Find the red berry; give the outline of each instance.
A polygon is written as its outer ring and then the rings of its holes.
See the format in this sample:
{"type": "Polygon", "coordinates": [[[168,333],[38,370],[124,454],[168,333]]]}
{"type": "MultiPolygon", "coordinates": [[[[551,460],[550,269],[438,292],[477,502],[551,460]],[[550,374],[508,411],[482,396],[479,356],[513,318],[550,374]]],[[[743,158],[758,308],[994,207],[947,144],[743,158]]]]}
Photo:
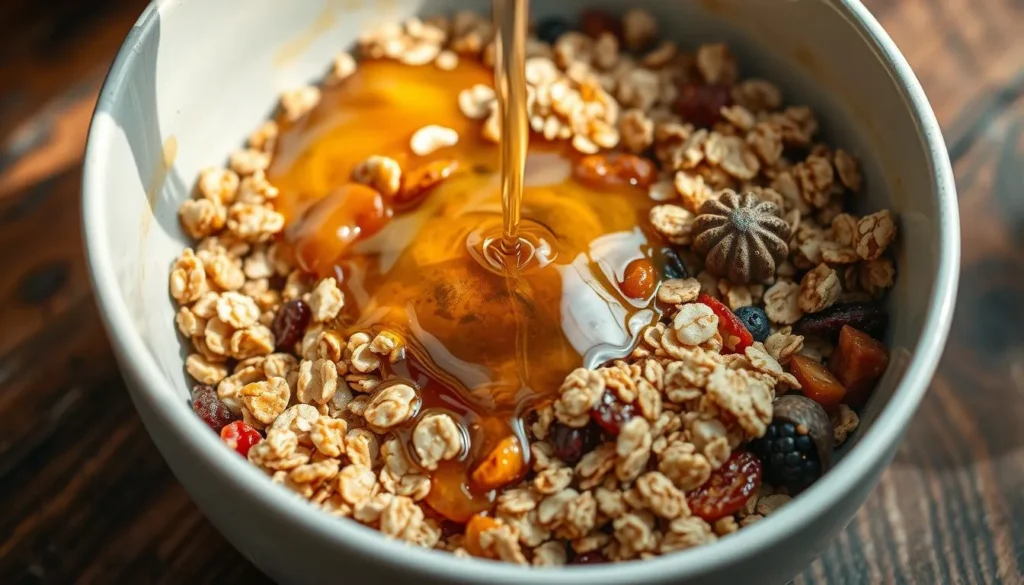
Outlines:
{"type": "Polygon", "coordinates": [[[606,391],[599,402],[591,411],[591,416],[604,431],[614,436],[618,436],[624,424],[634,417],[635,405],[623,403],[611,392],[606,391]]]}
{"type": "Polygon", "coordinates": [[[675,111],[682,117],[684,121],[692,123],[698,127],[709,128],[721,119],[721,108],[732,104],[731,94],[728,87],[718,85],[687,83],[679,88],[679,94],[675,103],[675,111]]]}
{"type": "Polygon", "coordinates": [[[281,351],[291,351],[304,334],[311,317],[311,309],[302,299],[294,299],[283,304],[279,309],[273,320],[271,328],[276,340],[276,350],[281,351]]]}
{"type": "Polygon", "coordinates": [[[578,565],[601,564],[608,562],[607,558],[599,551],[592,551],[590,552],[581,554],[576,556],[569,564],[578,565]]]}
{"type": "Polygon", "coordinates": [[[705,304],[715,313],[719,321],[718,328],[723,340],[724,349],[729,350],[722,353],[743,353],[747,347],[753,344],[754,339],[741,320],[724,304],[710,296],[702,293],[698,298],[698,302],[705,304]]]}
{"type": "Polygon", "coordinates": [[[712,473],[710,477],[704,484],[687,495],[687,500],[693,514],[709,522],[714,522],[739,511],[760,486],[762,474],[762,465],[759,459],[748,451],[736,451],[722,467],[712,473]]]}
{"type": "Polygon", "coordinates": [[[582,428],[575,428],[559,423],[554,423],[551,428],[552,442],[555,456],[567,464],[574,465],[582,458],[584,454],[596,448],[601,442],[601,430],[593,422],[582,428]]]}
{"type": "Polygon", "coordinates": [[[209,427],[218,432],[225,426],[238,418],[230,410],[226,404],[219,399],[216,390],[208,385],[197,384],[193,388],[191,394],[191,403],[194,411],[209,427]]]}
{"type": "Polygon", "coordinates": [[[251,447],[262,440],[261,434],[254,428],[241,421],[236,421],[222,428],[220,435],[223,442],[244,457],[246,457],[251,447]]]}

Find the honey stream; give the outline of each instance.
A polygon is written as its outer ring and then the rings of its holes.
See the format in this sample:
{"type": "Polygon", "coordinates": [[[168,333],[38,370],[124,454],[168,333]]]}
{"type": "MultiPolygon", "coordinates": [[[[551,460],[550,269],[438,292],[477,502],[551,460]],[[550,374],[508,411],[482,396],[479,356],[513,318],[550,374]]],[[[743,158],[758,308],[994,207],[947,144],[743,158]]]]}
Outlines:
{"type": "MultiPolygon", "coordinates": [[[[359,330],[399,332],[407,342],[407,359],[387,368],[418,386],[422,402],[418,414],[446,411],[467,429],[468,447],[459,460],[446,462],[434,473],[428,503],[445,518],[460,522],[492,507],[496,492],[471,481],[473,471],[498,445],[512,446],[507,456],[521,458],[519,477],[530,467],[523,414],[555,397],[563,378],[576,367],[592,366],[628,354],[643,327],[659,319],[653,291],[638,300],[623,294],[621,284],[626,266],[641,258],[660,263],[660,243],[646,225],[651,203],[644,189],[625,184],[596,189],[574,180],[571,170],[579,157],[564,141],[550,142],[528,132],[523,61],[526,26],[526,0],[495,0],[502,35],[496,73],[465,55],[454,70],[407,66],[393,61],[363,60],[353,76],[325,91],[313,113],[293,123],[283,120],[269,179],[281,190],[277,205],[288,221],[286,237],[301,267],[320,276],[337,276],[346,303],[336,327],[344,334],[359,330]],[[385,197],[373,189],[351,183],[352,168],[371,155],[387,155],[400,163],[407,184],[427,165],[448,169],[450,176],[410,201],[385,197]],[[482,139],[480,123],[459,112],[458,92],[475,84],[497,84],[503,118],[501,147],[482,139]],[[409,148],[409,136],[428,123],[456,129],[459,144],[417,157],[409,148]]],[[[398,435],[406,440],[417,419],[412,419],[398,435]]]]}

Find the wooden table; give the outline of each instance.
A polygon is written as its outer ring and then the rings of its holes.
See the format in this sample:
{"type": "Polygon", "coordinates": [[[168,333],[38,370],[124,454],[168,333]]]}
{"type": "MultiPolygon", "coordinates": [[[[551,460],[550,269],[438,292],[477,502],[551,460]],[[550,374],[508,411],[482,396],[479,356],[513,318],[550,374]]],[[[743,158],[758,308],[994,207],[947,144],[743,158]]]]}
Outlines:
{"type": "MultiPolygon", "coordinates": [[[[89,116],[108,63],[144,4],[141,0],[8,0],[0,4],[0,332],[0,583],[262,583],[268,580],[238,554],[200,513],[158,454],[129,401],[97,318],[81,249],[79,192],[82,152],[89,116]]],[[[895,460],[857,518],[795,582],[842,584],[897,583],[1024,583],[1024,298],[1024,224],[1024,3],[1020,0],[870,0],[867,4],[887,28],[919,76],[943,126],[958,180],[963,228],[963,271],[953,332],[938,375],[895,460]]]]}

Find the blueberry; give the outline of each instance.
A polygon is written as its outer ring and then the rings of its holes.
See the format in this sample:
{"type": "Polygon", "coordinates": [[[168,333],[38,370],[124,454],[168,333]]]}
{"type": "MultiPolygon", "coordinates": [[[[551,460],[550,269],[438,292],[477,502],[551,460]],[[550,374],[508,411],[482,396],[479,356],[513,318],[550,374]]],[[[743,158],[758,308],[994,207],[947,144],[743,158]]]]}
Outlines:
{"type": "Polygon", "coordinates": [[[755,341],[764,342],[770,334],[770,321],[765,311],[759,307],[751,306],[738,308],[735,312],[736,315],[748,330],[751,334],[755,341]]]}
{"type": "Polygon", "coordinates": [[[689,277],[689,273],[685,265],[675,250],[669,247],[666,247],[661,250],[661,271],[664,279],[684,279],[689,277]]]}
{"type": "Polygon", "coordinates": [[[568,21],[562,17],[552,16],[539,21],[537,28],[537,35],[540,40],[553,45],[563,34],[572,30],[572,27],[568,21]]]}

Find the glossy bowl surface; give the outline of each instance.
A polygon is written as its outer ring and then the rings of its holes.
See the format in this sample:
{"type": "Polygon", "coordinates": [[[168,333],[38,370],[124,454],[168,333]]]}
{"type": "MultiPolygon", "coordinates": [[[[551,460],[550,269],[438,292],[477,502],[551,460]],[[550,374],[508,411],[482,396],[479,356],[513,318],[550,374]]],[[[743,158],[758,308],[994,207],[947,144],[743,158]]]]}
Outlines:
{"type": "Polygon", "coordinates": [[[201,508],[234,545],[266,573],[282,583],[373,582],[409,578],[419,583],[564,584],[685,583],[706,585],[784,583],[809,563],[853,516],[892,457],[936,367],[950,324],[958,276],[959,235],[955,187],[939,128],[919,84],[898,50],[866,9],[854,0],[667,0],[534,2],[534,14],[575,13],[584,5],[601,5],[616,11],[641,4],[656,13],[664,35],[688,46],[719,39],[734,46],[744,74],[766,77],[782,87],[788,102],[810,104],[821,118],[825,139],[860,155],[867,179],[861,210],[891,207],[899,218],[898,283],[890,298],[892,365],[863,415],[863,425],[833,471],[791,504],[764,521],[707,546],[644,562],[563,569],[528,569],[478,560],[466,560],[389,541],[373,530],[317,511],[224,447],[188,408],[183,358],[167,284],[169,266],[187,242],[175,215],[202,167],[219,164],[272,111],[280,91],[320,79],[335,53],[348,47],[360,32],[375,23],[464,7],[487,10],[488,1],[338,0],[167,0],[151,5],[129,34],[103,88],[88,139],[83,188],[86,248],[98,304],[135,404],[160,451],[201,508]]]}

